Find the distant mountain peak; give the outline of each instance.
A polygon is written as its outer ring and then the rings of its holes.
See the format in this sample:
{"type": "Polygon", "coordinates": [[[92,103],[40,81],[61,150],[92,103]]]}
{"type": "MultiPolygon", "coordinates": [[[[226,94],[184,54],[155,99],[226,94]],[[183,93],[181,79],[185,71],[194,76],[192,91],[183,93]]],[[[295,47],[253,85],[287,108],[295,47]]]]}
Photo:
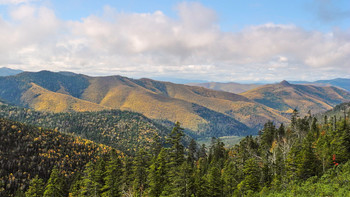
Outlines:
{"type": "Polygon", "coordinates": [[[288,81],[284,80],[279,83],[279,84],[283,86],[290,86],[291,85],[288,81]]]}

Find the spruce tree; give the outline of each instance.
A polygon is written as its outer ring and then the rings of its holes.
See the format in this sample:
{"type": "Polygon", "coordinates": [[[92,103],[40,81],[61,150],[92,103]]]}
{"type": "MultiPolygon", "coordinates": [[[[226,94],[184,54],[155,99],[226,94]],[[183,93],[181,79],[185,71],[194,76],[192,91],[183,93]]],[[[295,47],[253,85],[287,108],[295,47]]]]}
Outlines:
{"type": "Polygon", "coordinates": [[[184,147],[182,144],[182,138],[184,135],[184,129],[182,128],[181,127],[179,122],[176,122],[174,127],[171,133],[170,134],[168,141],[169,142],[171,146],[170,151],[170,155],[172,162],[176,162],[174,163],[176,166],[180,166],[184,160],[184,147]]]}
{"type": "Polygon", "coordinates": [[[43,196],[45,187],[45,185],[42,179],[39,178],[38,175],[30,181],[30,183],[29,188],[25,194],[26,197],[39,197],[43,196]]]}
{"type": "Polygon", "coordinates": [[[64,191],[64,178],[56,167],[54,167],[52,171],[46,187],[45,188],[44,195],[42,196],[47,197],[57,197],[66,196],[66,191],[64,191]]]}
{"type": "Polygon", "coordinates": [[[145,152],[143,148],[141,148],[137,153],[135,158],[134,161],[133,170],[133,174],[134,182],[133,180],[134,195],[137,196],[143,196],[143,194],[147,187],[147,177],[148,175],[147,170],[149,166],[149,157],[147,153],[145,152]]]}
{"type": "Polygon", "coordinates": [[[244,166],[243,170],[244,174],[244,178],[242,182],[237,186],[240,191],[244,193],[246,193],[249,191],[258,191],[260,186],[259,187],[260,177],[260,173],[259,167],[255,159],[251,158],[250,158],[244,166]]]}
{"type": "Polygon", "coordinates": [[[222,196],[223,190],[223,186],[222,182],[220,169],[215,165],[210,168],[209,167],[207,181],[208,181],[208,185],[209,195],[213,197],[218,197],[222,196]]]}
{"type": "Polygon", "coordinates": [[[121,161],[118,157],[115,152],[112,152],[109,160],[106,167],[106,175],[104,179],[105,184],[102,189],[103,192],[101,196],[104,197],[116,197],[121,196],[121,191],[120,189],[122,177],[122,165],[121,161]]]}
{"type": "Polygon", "coordinates": [[[98,196],[98,195],[100,191],[98,190],[99,188],[98,183],[96,183],[94,176],[95,175],[94,170],[94,166],[92,162],[89,162],[85,167],[85,169],[83,173],[82,185],[81,194],[85,196],[98,196]]]}
{"type": "Polygon", "coordinates": [[[160,196],[165,186],[168,182],[167,177],[167,172],[168,170],[166,165],[167,161],[167,153],[166,149],[162,148],[157,158],[155,158],[150,166],[148,178],[149,184],[149,188],[148,192],[149,196],[156,197],[160,196]]]}

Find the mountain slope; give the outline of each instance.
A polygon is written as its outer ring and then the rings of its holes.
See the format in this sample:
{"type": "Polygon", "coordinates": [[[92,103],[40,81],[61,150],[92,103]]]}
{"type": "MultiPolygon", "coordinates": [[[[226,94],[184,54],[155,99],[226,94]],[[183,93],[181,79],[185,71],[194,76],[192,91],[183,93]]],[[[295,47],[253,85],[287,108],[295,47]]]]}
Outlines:
{"type": "Polygon", "coordinates": [[[197,86],[206,88],[220,91],[224,91],[233,93],[237,94],[242,93],[249,90],[256,88],[263,85],[257,84],[243,84],[232,82],[225,83],[215,82],[209,82],[205,83],[192,83],[186,84],[192,86],[197,86]]]}
{"type": "Polygon", "coordinates": [[[303,84],[319,86],[335,86],[341,88],[345,90],[350,91],[350,79],[346,78],[335,78],[337,79],[325,80],[320,80],[312,82],[302,81],[294,81],[290,83],[297,84],[303,84]]]}
{"type": "Polygon", "coordinates": [[[212,90],[205,88],[144,79],[137,80],[121,76],[93,77],[71,73],[55,73],[47,71],[34,73],[25,72],[15,76],[0,77],[0,99],[5,101],[43,111],[61,112],[72,111],[98,111],[106,109],[116,109],[127,110],[141,113],[149,118],[162,121],[181,122],[183,127],[196,134],[209,136],[240,135],[245,135],[256,132],[267,120],[272,120],[277,123],[288,122],[287,115],[296,107],[303,115],[309,111],[316,113],[327,110],[340,103],[349,101],[350,97],[348,92],[335,87],[320,87],[309,85],[292,85],[285,81],[279,84],[264,85],[240,94],[240,95],[228,92],[212,90]]]}
{"type": "Polygon", "coordinates": [[[87,101],[76,98],[70,95],[65,94],[56,92],[53,92],[43,88],[38,85],[34,83],[30,83],[31,87],[22,94],[21,99],[21,103],[25,106],[41,111],[56,112],[54,113],[63,112],[71,112],[76,111],[74,112],[87,111],[99,111],[107,109],[111,109],[110,108],[87,101]]]}
{"type": "Polygon", "coordinates": [[[170,133],[169,129],[155,123],[141,114],[126,111],[114,110],[95,112],[82,112],[60,113],[40,112],[28,109],[6,105],[0,105],[0,117],[20,122],[45,128],[50,128],[65,133],[71,133],[96,142],[110,146],[128,154],[132,154],[142,146],[147,151],[150,147],[150,142],[152,142],[154,136],[158,136],[161,141],[165,141],[165,137],[170,133]]]}
{"type": "MultiPolygon", "coordinates": [[[[201,106],[209,111],[220,113],[231,119],[226,123],[234,123],[237,125],[231,128],[232,131],[245,129],[243,123],[251,127],[260,126],[268,119],[273,119],[279,122],[284,122],[285,118],[276,111],[239,95],[231,93],[211,90],[203,88],[165,82],[156,81],[149,79],[144,79],[136,80],[118,76],[112,76],[108,77],[100,77],[90,78],[90,86],[86,89],[82,95],[82,99],[97,103],[104,106],[126,110],[136,111],[154,119],[166,119],[172,121],[180,121],[183,126],[199,133],[206,132],[199,125],[207,125],[216,124],[213,119],[210,120],[196,112],[193,104],[201,106]],[[251,124],[252,115],[256,119],[258,124],[251,124]],[[257,113],[249,113],[253,111],[257,113]]],[[[237,132],[231,132],[232,135],[237,132]]]]}
{"type": "Polygon", "coordinates": [[[320,87],[309,85],[295,85],[291,84],[286,81],[282,81],[282,82],[278,84],[266,85],[240,94],[255,101],[270,107],[277,110],[287,113],[293,112],[293,109],[298,109],[301,114],[306,114],[309,110],[313,113],[317,113],[328,110],[335,106],[335,105],[343,102],[350,101],[350,93],[341,89],[334,87],[320,87]]]}
{"type": "Polygon", "coordinates": [[[1,67],[0,70],[0,76],[9,76],[18,74],[23,72],[22,70],[12,69],[11,68],[1,67]]]}
{"type": "Polygon", "coordinates": [[[95,160],[99,157],[111,151],[117,151],[107,146],[94,143],[91,141],[75,137],[55,131],[30,126],[20,123],[0,118],[0,177],[2,178],[0,186],[0,196],[6,196],[14,193],[18,189],[25,191],[29,184],[29,180],[38,175],[46,181],[49,177],[52,169],[55,166],[62,170],[66,177],[72,177],[74,173],[81,170],[85,164],[92,160],[95,160]]]}
{"type": "Polygon", "coordinates": [[[350,102],[345,102],[347,103],[342,103],[338,105],[337,105],[332,109],[325,112],[321,113],[315,115],[317,119],[321,122],[325,123],[325,116],[327,117],[328,121],[328,122],[332,122],[331,119],[335,117],[338,121],[345,118],[343,117],[350,118],[350,102]]]}
{"type": "Polygon", "coordinates": [[[137,80],[119,76],[99,77],[90,77],[82,75],[55,73],[44,71],[36,73],[23,73],[16,76],[6,77],[0,78],[0,98],[10,103],[43,111],[63,112],[68,111],[96,111],[106,109],[115,109],[128,110],[141,113],[152,119],[172,121],[170,122],[180,121],[184,127],[198,134],[210,134],[213,129],[220,124],[220,130],[212,131],[220,136],[224,135],[249,134],[252,130],[236,118],[245,119],[232,113],[226,113],[224,112],[230,110],[234,111],[233,107],[236,102],[246,103],[256,105],[260,105],[241,96],[229,93],[202,90],[192,89],[187,86],[155,81],[147,79],[137,80]],[[219,111],[215,108],[211,107],[213,103],[218,103],[219,100],[226,100],[226,105],[219,111]],[[221,119],[213,118],[215,116],[221,116],[226,118],[221,119]],[[198,109],[205,112],[205,114],[198,112],[198,109]]]}

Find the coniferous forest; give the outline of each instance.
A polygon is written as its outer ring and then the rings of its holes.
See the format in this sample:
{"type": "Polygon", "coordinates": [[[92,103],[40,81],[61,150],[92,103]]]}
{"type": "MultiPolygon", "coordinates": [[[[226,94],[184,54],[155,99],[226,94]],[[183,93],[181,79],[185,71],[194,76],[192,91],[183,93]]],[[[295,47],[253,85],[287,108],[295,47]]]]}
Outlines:
{"type": "Polygon", "coordinates": [[[213,137],[210,146],[199,145],[192,139],[188,146],[183,146],[184,131],[181,127],[180,123],[176,123],[166,141],[161,141],[159,137],[155,136],[148,149],[140,148],[134,155],[130,156],[107,146],[55,131],[34,127],[4,119],[1,120],[1,168],[0,173],[1,177],[0,188],[1,196],[190,196],[210,197],[243,196],[348,196],[350,189],[350,133],[349,118],[347,114],[342,117],[325,117],[321,121],[310,115],[299,117],[295,109],[291,118],[291,123],[287,126],[282,125],[276,126],[271,121],[267,122],[257,136],[246,136],[240,143],[229,149],[225,148],[223,142],[213,137]]]}

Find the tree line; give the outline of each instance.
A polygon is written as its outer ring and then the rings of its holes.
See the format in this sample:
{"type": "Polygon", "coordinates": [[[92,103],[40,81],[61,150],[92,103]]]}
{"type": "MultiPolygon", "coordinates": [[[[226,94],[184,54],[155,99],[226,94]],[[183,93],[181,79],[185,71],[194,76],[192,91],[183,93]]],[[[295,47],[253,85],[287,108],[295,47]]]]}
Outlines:
{"type": "Polygon", "coordinates": [[[152,196],[215,197],[238,196],[279,196],[310,195],[320,196],[349,195],[350,167],[350,143],[349,116],[324,118],[324,123],[320,124],[316,118],[310,115],[300,118],[296,109],[291,116],[291,124],[287,127],[282,124],[278,126],[269,121],[264,126],[257,136],[248,136],[232,148],[227,149],[219,139],[213,138],[210,147],[199,146],[193,139],[187,148],[181,142],[184,135],[181,125],[177,123],[164,144],[155,136],[149,150],[141,149],[132,157],[121,157],[114,153],[109,154],[87,164],[84,169],[74,176],[74,181],[69,185],[64,185],[65,179],[59,169],[53,170],[50,177],[46,182],[38,177],[33,179],[25,195],[32,196],[152,196]]]}

